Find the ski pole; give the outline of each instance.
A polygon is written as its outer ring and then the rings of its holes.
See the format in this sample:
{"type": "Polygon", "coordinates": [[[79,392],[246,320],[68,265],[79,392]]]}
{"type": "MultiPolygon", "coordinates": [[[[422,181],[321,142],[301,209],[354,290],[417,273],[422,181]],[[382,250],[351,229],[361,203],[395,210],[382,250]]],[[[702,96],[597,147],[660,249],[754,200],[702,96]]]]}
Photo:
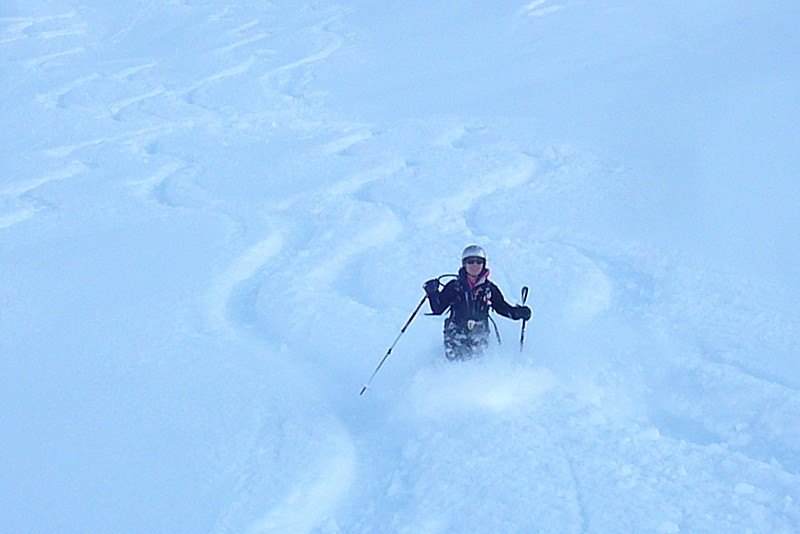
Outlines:
{"type": "MultiPolygon", "coordinates": [[[[520,352],[523,352],[524,344],[525,329],[527,320],[523,320],[521,327],[520,342],[520,352]]],[[[522,304],[524,305],[526,302],[528,294],[528,290],[529,290],[527,286],[523,286],[521,290],[521,294],[522,304]]]]}
{"type": "Polygon", "coordinates": [[[399,340],[413,320],[428,297],[427,292],[413,312],[384,356],[367,382],[363,386],[359,394],[359,395],[363,395],[368,388],[372,380],[378,372],[391,353],[393,349],[399,340]]]}
{"type": "Polygon", "coordinates": [[[492,317],[493,316],[489,315],[488,318],[491,323],[492,323],[498,344],[498,345],[502,345],[502,341],[501,337],[499,333],[499,330],[496,323],[492,317]]]}

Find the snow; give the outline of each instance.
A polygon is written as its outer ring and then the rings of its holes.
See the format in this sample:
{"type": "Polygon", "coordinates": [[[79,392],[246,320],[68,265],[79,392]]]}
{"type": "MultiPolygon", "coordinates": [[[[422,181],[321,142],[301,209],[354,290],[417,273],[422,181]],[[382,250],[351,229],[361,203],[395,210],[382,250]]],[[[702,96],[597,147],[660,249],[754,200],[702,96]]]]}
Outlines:
{"type": "Polygon", "coordinates": [[[29,0],[0,6],[0,413],[0,515],[7,532],[410,532],[797,532],[800,528],[800,424],[799,205],[800,11],[796,3],[574,1],[408,2],[386,5],[358,0],[287,2],[29,0]],[[480,360],[451,364],[441,354],[441,317],[416,316],[363,396],[358,393],[422,297],[423,280],[455,271],[461,248],[474,242],[487,248],[492,277],[512,303],[526,285],[534,314],[519,352],[520,324],[497,317],[502,342],[480,360]]]}

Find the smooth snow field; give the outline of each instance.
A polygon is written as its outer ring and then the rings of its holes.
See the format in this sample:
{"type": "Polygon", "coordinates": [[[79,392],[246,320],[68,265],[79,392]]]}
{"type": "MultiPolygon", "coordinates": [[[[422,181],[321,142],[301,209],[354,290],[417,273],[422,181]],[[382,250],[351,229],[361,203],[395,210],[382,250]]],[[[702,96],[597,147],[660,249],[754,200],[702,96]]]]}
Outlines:
{"type": "Polygon", "coordinates": [[[796,0],[756,2],[621,0],[452,1],[278,0],[10,0],[0,6],[0,531],[11,533],[772,533],[800,533],[800,56],[800,5],[796,0]],[[520,324],[496,315],[500,335],[482,359],[451,364],[442,357],[442,318],[417,314],[363,395],[358,394],[423,297],[423,281],[458,270],[461,250],[472,243],[486,248],[492,278],[513,305],[526,285],[533,314],[520,352],[520,324]]]}

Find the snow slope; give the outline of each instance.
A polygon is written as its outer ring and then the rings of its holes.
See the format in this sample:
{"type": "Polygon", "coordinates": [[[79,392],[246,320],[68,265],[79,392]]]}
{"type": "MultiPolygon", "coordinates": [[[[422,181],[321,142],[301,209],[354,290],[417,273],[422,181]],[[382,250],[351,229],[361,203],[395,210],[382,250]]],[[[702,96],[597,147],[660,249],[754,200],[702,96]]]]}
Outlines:
{"type": "Polygon", "coordinates": [[[797,203],[800,11],[793,1],[733,5],[705,0],[686,5],[663,2],[409,2],[385,7],[371,2],[133,1],[119,5],[83,0],[33,0],[0,6],[0,263],[0,515],[7,532],[488,532],[797,532],[800,525],[800,408],[797,203]],[[441,318],[417,316],[364,396],[357,394],[420,299],[423,280],[454,271],[462,247],[473,242],[488,249],[493,278],[513,303],[527,284],[534,313],[522,355],[518,349],[519,323],[497,320],[504,343],[480,361],[447,365],[441,356],[441,318]]]}

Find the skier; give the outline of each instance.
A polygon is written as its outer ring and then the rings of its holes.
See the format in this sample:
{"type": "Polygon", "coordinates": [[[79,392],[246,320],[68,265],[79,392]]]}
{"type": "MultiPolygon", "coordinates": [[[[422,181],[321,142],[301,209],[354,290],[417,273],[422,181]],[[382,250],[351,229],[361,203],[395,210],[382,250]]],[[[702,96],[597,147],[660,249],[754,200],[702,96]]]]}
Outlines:
{"type": "Polygon", "coordinates": [[[441,315],[449,308],[451,314],[445,319],[443,332],[444,338],[445,357],[450,361],[470,359],[483,354],[483,350],[487,347],[490,333],[489,324],[489,308],[503,316],[515,320],[528,320],[531,316],[531,309],[525,305],[514,306],[507,303],[498,287],[488,279],[490,272],[486,267],[487,257],[484,249],[476,245],[469,245],[462,253],[462,265],[456,279],[449,282],[439,292],[439,278],[426,281],[423,286],[428,297],[432,315],[441,315]]]}

